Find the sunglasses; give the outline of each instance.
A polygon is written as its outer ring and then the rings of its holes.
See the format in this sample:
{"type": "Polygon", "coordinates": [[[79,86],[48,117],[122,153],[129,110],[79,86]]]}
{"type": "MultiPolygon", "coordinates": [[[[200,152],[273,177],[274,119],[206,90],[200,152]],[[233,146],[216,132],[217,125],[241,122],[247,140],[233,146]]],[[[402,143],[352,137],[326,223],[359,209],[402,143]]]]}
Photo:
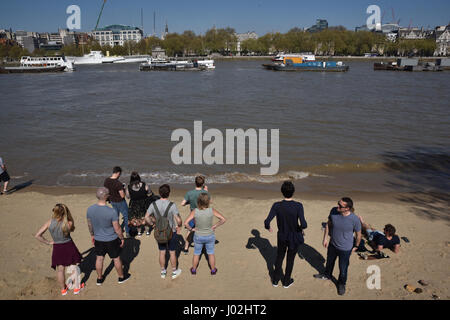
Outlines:
{"type": "Polygon", "coordinates": [[[338,204],[338,206],[340,209],[345,208],[349,208],[347,206],[343,206],[339,203],[341,202],[336,203],[338,204]]]}

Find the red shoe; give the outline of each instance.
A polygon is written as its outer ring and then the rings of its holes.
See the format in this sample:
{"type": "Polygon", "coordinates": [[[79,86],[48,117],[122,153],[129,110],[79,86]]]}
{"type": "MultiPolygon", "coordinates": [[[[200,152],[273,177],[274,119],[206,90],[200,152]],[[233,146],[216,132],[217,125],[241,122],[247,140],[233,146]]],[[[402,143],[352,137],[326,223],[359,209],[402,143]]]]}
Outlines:
{"type": "Polygon", "coordinates": [[[73,291],[73,292],[75,295],[80,293],[81,290],[84,289],[85,285],[85,283],[81,283],[80,288],[78,289],[75,288],[73,291]]]}

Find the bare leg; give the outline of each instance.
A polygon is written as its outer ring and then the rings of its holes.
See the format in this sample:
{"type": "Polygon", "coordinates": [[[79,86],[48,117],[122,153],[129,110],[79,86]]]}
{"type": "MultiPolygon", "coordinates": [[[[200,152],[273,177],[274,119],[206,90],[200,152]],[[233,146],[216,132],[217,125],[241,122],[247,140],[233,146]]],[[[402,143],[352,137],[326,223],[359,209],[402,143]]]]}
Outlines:
{"type": "Polygon", "coordinates": [[[193,257],[192,268],[195,269],[198,267],[199,261],[199,255],[194,255],[193,257]]]}
{"type": "Polygon", "coordinates": [[[7,186],[9,182],[10,181],[6,181],[5,183],[4,181],[4,185],[3,192],[6,192],[7,190],[7,186]]]}
{"type": "Polygon", "coordinates": [[[102,256],[97,256],[96,262],[96,266],[97,278],[100,279],[102,278],[103,270],[104,257],[102,256]]]}
{"type": "Polygon", "coordinates": [[[209,260],[209,265],[210,263],[211,270],[215,269],[215,255],[213,254],[209,254],[208,256],[209,260]]]}
{"type": "Polygon", "coordinates": [[[57,280],[59,285],[62,291],[63,290],[65,289],[65,267],[61,265],[58,265],[56,269],[57,273],[57,280]]]}
{"type": "Polygon", "coordinates": [[[165,270],[165,262],[166,262],[165,260],[166,250],[160,250],[159,255],[159,261],[161,269],[161,270],[165,270]]]}
{"type": "Polygon", "coordinates": [[[187,251],[189,247],[189,239],[188,241],[190,234],[191,236],[192,231],[189,231],[189,229],[186,235],[185,242],[184,251],[187,251]]]}
{"type": "Polygon", "coordinates": [[[119,277],[122,278],[123,278],[124,274],[123,275],[123,270],[122,263],[120,257],[118,257],[113,259],[115,268],[117,272],[119,277]]]}
{"type": "Polygon", "coordinates": [[[176,252],[174,251],[169,251],[170,255],[170,262],[173,270],[176,270],[177,268],[176,252]]]}

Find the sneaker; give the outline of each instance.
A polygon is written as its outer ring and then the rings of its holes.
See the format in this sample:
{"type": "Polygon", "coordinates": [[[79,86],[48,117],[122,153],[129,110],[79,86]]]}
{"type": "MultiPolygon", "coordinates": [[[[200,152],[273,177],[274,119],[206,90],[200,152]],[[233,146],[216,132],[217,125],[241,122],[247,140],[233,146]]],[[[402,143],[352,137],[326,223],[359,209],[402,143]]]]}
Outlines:
{"type": "Polygon", "coordinates": [[[346,290],[345,285],[341,284],[338,284],[338,294],[340,295],[344,295],[346,290]]]}
{"type": "Polygon", "coordinates": [[[103,284],[104,280],[103,276],[102,278],[98,279],[97,277],[97,282],[95,283],[99,286],[103,284]]]}
{"type": "Polygon", "coordinates": [[[172,272],[172,279],[174,279],[178,277],[181,273],[182,270],[180,269],[178,269],[172,272]]]}
{"type": "Polygon", "coordinates": [[[138,232],[137,236],[140,237],[142,236],[142,232],[138,232]]]}
{"type": "Polygon", "coordinates": [[[131,276],[132,275],[128,273],[123,276],[125,277],[119,277],[118,279],[118,283],[120,284],[126,282],[131,276]]]}
{"type": "Polygon", "coordinates": [[[216,275],[216,274],[218,270],[219,269],[215,268],[211,270],[211,275],[216,275]]]}
{"type": "Polygon", "coordinates": [[[65,288],[61,290],[61,295],[63,296],[67,295],[68,291],[68,287],[66,286],[65,288]]]}
{"type": "Polygon", "coordinates": [[[279,280],[275,281],[276,280],[272,280],[272,286],[274,287],[278,287],[279,280]]]}
{"type": "Polygon", "coordinates": [[[191,267],[190,271],[192,275],[196,275],[196,269],[192,268],[191,267]]]}
{"type": "Polygon", "coordinates": [[[85,285],[85,283],[81,283],[81,284],[79,289],[75,288],[73,291],[73,292],[75,295],[80,293],[81,290],[84,289],[85,285]]]}
{"type": "Polygon", "coordinates": [[[282,286],[285,288],[289,288],[294,282],[295,281],[291,278],[288,282],[288,283],[282,286]]]}
{"type": "Polygon", "coordinates": [[[161,278],[164,279],[165,279],[167,271],[166,273],[166,270],[162,270],[161,273],[161,278]]]}
{"type": "Polygon", "coordinates": [[[150,235],[150,231],[147,231],[146,234],[148,237],[150,235]]]}
{"type": "Polygon", "coordinates": [[[313,277],[318,279],[325,280],[330,280],[330,279],[327,275],[319,273],[320,274],[314,274],[313,277]]]}

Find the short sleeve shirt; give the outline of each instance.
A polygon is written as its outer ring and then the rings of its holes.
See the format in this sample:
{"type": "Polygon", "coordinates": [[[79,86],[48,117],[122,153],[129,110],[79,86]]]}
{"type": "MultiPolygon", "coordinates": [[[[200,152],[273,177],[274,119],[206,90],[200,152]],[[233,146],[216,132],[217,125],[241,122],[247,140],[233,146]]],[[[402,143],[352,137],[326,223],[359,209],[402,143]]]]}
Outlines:
{"type": "Polygon", "coordinates": [[[186,202],[190,204],[190,209],[191,211],[197,208],[197,202],[198,196],[202,193],[209,193],[205,190],[198,190],[194,189],[187,192],[184,197],[184,200],[186,200],[186,202]]]}
{"type": "Polygon", "coordinates": [[[117,179],[106,178],[104,182],[104,187],[108,188],[110,194],[109,199],[112,202],[121,202],[125,199],[120,196],[119,191],[124,189],[123,184],[117,179]]]}
{"type": "MultiPolygon", "coordinates": [[[[156,205],[159,211],[160,215],[164,214],[170,202],[170,201],[166,199],[166,200],[159,199],[149,205],[148,211],[147,211],[149,215],[155,217],[156,219],[156,214],[154,206],[154,204],[156,205]]],[[[173,203],[169,210],[168,214],[167,215],[168,220],[173,232],[175,232],[177,227],[175,223],[174,218],[175,215],[179,215],[179,212],[177,208],[175,203],[173,203]]]]}
{"type": "Polygon", "coordinates": [[[116,233],[112,224],[113,221],[118,221],[119,217],[117,212],[112,208],[108,206],[102,206],[95,204],[88,208],[87,213],[87,217],[91,222],[93,228],[94,234],[94,239],[98,241],[108,242],[114,240],[118,237],[116,233]]]}
{"type": "Polygon", "coordinates": [[[3,168],[2,168],[4,164],[2,159],[0,156],[0,173],[1,175],[4,171],[3,168]]]}
{"type": "Polygon", "coordinates": [[[331,211],[329,217],[331,221],[332,225],[330,232],[331,240],[331,244],[339,250],[344,251],[349,251],[353,248],[354,240],[353,242],[354,237],[353,236],[354,232],[358,232],[361,231],[361,223],[358,217],[353,213],[347,216],[343,216],[337,209],[335,206],[331,211]]]}
{"type": "Polygon", "coordinates": [[[376,244],[378,246],[380,245],[384,247],[382,248],[394,249],[394,246],[400,244],[400,240],[398,236],[396,235],[393,236],[391,240],[388,240],[385,235],[384,235],[380,233],[376,233],[374,236],[373,240],[376,244]]]}

